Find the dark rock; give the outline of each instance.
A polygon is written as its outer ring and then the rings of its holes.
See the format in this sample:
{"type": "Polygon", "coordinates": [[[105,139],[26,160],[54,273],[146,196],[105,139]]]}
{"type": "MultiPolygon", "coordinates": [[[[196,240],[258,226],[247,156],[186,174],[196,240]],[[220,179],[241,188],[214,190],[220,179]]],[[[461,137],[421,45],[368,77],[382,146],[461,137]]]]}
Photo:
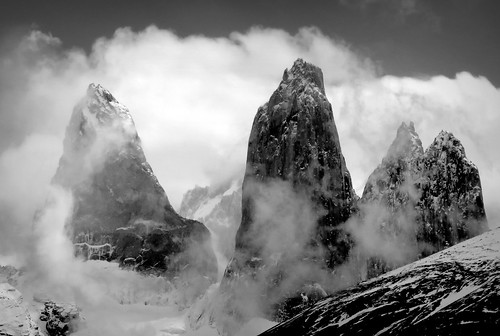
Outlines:
{"type": "Polygon", "coordinates": [[[434,248],[431,252],[445,248],[484,232],[488,229],[478,168],[466,157],[464,148],[459,140],[451,133],[442,131],[426,151],[421,161],[423,177],[424,181],[419,186],[422,194],[418,204],[419,218],[419,240],[429,244],[434,248]]]}
{"type": "Polygon", "coordinates": [[[46,330],[50,336],[64,336],[76,332],[78,329],[78,325],[82,320],[80,314],[80,310],[76,305],[70,304],[57,303],[50,301],[44,303],[44,307],[40,315],[40,320],[46,322],[46,330]]]}
{"type": "Polygon", "coordinates": [[[224,313],[219,318],[222,332],[231,334],[243,322],[257,315],[277,320],[289,314],[285,301],[293,302],[295,297],[301,302],[306,285],[326,286],[332,269],[346,261],[352,241],[341,226],[351,215],[355,198],[350,176],[343,157],[331,107],[325,95],[321,69],[298,59],[290,70],[285,71],[282,82],[266,104],[259,108],[253,124],[248,146],[247,167],[243,183],[241,224],[237,232],[235,254],[225,272],[220,288],[224,313]]]}
{"type": "Polygon", "coordinates": [[[399,128],[395,139],[382,162],[369,177],[359,204],[363,225],[373,226],[373,232],[379,239],[378,245],[390,246],[394,248],[367,250],[361,251],[368,257],[367,278],[373,277],[482,233],[488,229],[486,220],[478,169],[467,159],[462,144],[451,133],[441,132],[424,154],[421,142],[411,122],[408,126],[404,122],[399,128]]]}
{"type": "Polygon", "coordinates": [[[335,294],[317,302],[310,308],[261,334],[262,336],[295,335],[309,336],[332,335],[496,335],[500,324],[500,311],[498,303],[500,299],[500,230],[496,229],[473,238],[423,259],[335,294]]]}
{"type": "Polygon", "coordinates": [[[215,281],[217,273],[216,259],[210,243],[210,233],[203,224],[182,218],[175,212],[146,159],[132,118],[127,108],[119,103],[110,93],[99,85],[90,84],[87,95],[75,108],[66,131],[63,154],[57,171],[53,179],[53,184],[64,187],[72,192],[74,203],[73,215],[68,223],[68,228],[79,251],[87,258],[109,260],[114,259],[142,271],[167,275],[176,276],[179,270],[190,270],[190,274],[215,281]]]}

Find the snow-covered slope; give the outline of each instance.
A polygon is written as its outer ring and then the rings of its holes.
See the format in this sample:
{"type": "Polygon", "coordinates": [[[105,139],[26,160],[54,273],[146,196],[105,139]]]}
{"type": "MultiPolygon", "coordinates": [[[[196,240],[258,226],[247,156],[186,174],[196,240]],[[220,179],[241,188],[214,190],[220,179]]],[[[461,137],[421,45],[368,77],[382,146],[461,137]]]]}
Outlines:
{"type": "Polygon", "coordinates": [[[241,209],[242,179],[234,179],[228,183],[224,184],[219,187],[196,187],[186,192],[183,197],[179,211],[180,215],[186,218],[193,219],[202,222],[211,231],[213,248],[218,259],[219,271],[219,280],[221,277],[229,259],[233,256],[234,250],[236,231],[241,221],[241,209]]]}
{"type": "Polygon", "coordinates": [[[23,300],[22,294],[8,283],[0,283],[0,335],[13,336],[41,336],[39,329],[23,300]]]}
{"type": "Polygon", "coordinates": [[[311,308],[306,310],[287,321],[265,332],[261,335],[422,335],[497,335],[500,325],[500,229],[495,229],[425,258],[335,294],[318,302],[311,308]]]}

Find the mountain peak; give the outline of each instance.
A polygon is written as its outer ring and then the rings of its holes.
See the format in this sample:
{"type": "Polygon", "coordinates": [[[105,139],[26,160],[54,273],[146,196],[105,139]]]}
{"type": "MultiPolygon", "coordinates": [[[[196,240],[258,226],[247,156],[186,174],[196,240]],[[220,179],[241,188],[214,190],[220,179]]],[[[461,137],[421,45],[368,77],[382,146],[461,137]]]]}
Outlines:
{"type": "Polygon", "coordinates": [[[441,130],[437,137],[435,138],[433,142],[430,146],[428,150],[431,151],[434,149],[441,151],[448,151],[452,150],[457,153],[462,157],[466,157],[465,150],[460,140],[453,135],[453,133],[447,131],[441,130]]]}
{"type": "Polygon", "coordinates": [[[99,84],[91,83],[88,87],[87,94],[82,103],[85,110],[86,110],[96,118],[101,125],[108,125],[117,120],[121,120],[128,126],[135,128],[131,115],[127,107],[118,102],[115,98],[109,91],[99,84]]]}
{"type": "Polygon", "coordinates": [[[404,121],[398,128],[396,137],[389,149],[386,156],[387,158],[402,157],[414,157],[423,154],[423,149],[421,141],[418,135],[415,130],[414,124],[411,120],[407,125],[404,121]]]}
{"type": "Polygon", "coordinates": [[[322,70],[318,67],[310,63],[305,62],[303,59],[300,58],[295,61],[293,65],[290,69],[286,69],[283,76],[283,82],[288,84],[294,82],[294,80],[299,79],[299,81],[295,81],[296,85],[301,84],[309,83],[313,84],[319,88],[324,95],[325,91],[324,86],[323,75],[322,70]]]}
{"type": "Polygon", "coordinates": [[[87,92],[87,97],[98,97],[103,98],[108,102],[113,102],[118,103],[118,102],[109,91],[99,84],[90,83],[88,87],[87,92]]]}
{"type": "Polygon", "coordinates": [[[322,71],[317,67],[298,58],[290,69],[285,70],[283,79],[268,101],[257,111],[250,135],[247,154],[247,163],[242,190],[242,218],[236,236],[235,253],[227,267],[220,286],[224,305],[220,312],[223,318],[217,319],[223,333],[235,334],[238,325],[255,316],[253,311],[246,309],[249,300],[241,300],[240,288],[247,288],[248,284],[257,290],[251,304],[263,309],[264,315],[273,319],[291,315],[295,310],[295,304],[303,301],[299,293],[309,293],[313,284],[328,289],[332,269],[343,262],[349,250],[343,223],[348,219],[352,211],[355,198],[350,175],[343,157],[331,105],[325,96],[322,71]],[[312,265],[304,265],[309,271],[298,277],[287,277],[303,266],[303,260],[310,260],[312,265]],[[285,213],[291,217],[284,218],[280,213],[285,213]],[[279,239],[268,239],[275,234],[279,239]],[[284,232],[293,232],[285,237],[284,232]],[[307,212],[307,217],[300,217],[307,212]]]}
{"type": "Polygon", "coordinates": [[[402,122],[398,129],[398,133],[401,132],[407,131],[411,132],[415,132],[414,122],[412,121],[411,121],[407,124],[404,122],[402,122]]]}
{"type": "Polygon", "coordinates": [[[180,217],[173,209],[146,158],[129,110],[100,85],[90,84],[84,97],[74,109],[65,135],[63,155],[52,182],[68,190],[73,194],[74,210],[67,222],[75,247],[75,253],[89,259],[112,259],[137,270],[178,277],[184,272],[194,279],[199,275],[204,280],[197,283],[197,289],[217,278],[216,259],[210,244],[210,234],[207,228],[201,223],[180,217]],[[196,260],[192,259],[194,255],[201,256],[196,260]]]}

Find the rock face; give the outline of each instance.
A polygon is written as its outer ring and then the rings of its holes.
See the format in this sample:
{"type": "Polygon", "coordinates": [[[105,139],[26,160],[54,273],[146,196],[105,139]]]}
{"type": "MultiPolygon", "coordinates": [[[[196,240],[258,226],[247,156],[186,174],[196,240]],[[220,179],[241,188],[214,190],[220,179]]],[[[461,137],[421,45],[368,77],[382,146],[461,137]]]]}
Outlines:
{"type": "Polygon", "coordinates": [[[500,230],[496,229],[473,238],[421,260],[339,292],[321,301],[287,321],[261,334],[266,336],[277,335],[439,335],[495,335],[500,325],[500,309],[498,303],[500,299],[500,230]]]}
{"type": "Polygon", "coordinates": [[[412,122],[407,126],[404,122],[399,128],[395,139],[382,162],[369,177],[360,202],[360,213],[367,225],[374,226],[375,234],[386,245],[394,247],[381,252],[365,251],[371,257],[368,262],[367,277],[372,277],[450,246],[488,230],[486,219],[478,170],[466,157],[462,144],[450,133],[442,131],[425,152],[412,122]]]}
{"type": "Polygon", "coordinates": [[[75,108],[66,131],[63,154],[52,183],[71,190],[74,201],[73,214],[68,224],[77,252],[90,259],[115,259],[138,270],[176,277],[182,269],[189,281],[215,281],[217,271],[216,259],[210,243],[210,233],[202,223],[182,218],[175,212],[146,159],[132,118],[127,108],[119,103],[109,92],[99,85],[91,84],[84,99],[75,108]]]}
{"type": "Polygon", "coordinates": [[[42,336],[37,325],[30,314],[26,306],[24,305],[21,293],[7,283],[0,283],[0,335],[19,336],[42,336]]]}
{"type": "Polygon", "coordinates": [[[285,70],[282,81],[267,103],[259,109],[253,123],[248,146],[247,165],[243,183],[242,208],[242,219],[236,236],[235,255],[227,267],[220,287],[220,291],[226,315],[219,318],[224,333],[232,334],[241,322],[258,315],[280,320],[293,312],[297,298],[301,301],[301,295],[310,295],[311,300],[325,294],[322,286],[326,285],[331,270],[345,261],[349,253],[351,241],[339,225],[349,218],[355,196],[340,145],[331,106],[325,95],[322,73],[320,69],[299,59],[290,70],[285,70]]]}
{"type": "MultiPolygon", "coordinates": [[[[235,179],[216,187],[196,187],[188,191],[183,197],[179,211],[179,214],[184,217],[199,221],[205,224],[212,234],[213,247],[218,260],[218,264],[225,267],[234,254],[235,237],[237,228],[241,221],[242,179],[235,179]]],[[[224,269],[220,270],[221,277],[224,269]]]]}
{"type": "Polygon", "coordinates": [[[46,330],[50,336],[65,336],[76,332],[78,328],[78,323],[81,323],[80,309],[76,306],[72,304],[63,304],[50,301],[45,302],[43,310],[40,315],[40,320],[46,322],[46,330]]]}
{"type": "Polygon", "coordinates": [[[484,232],[488,229],[485,212],[480,179],[477,167],[466,157],[464,148],[460,142],[452,133],[441,131],[434,141],[426,151],[421,161],[424,182],[419,186],[422,194],[418,204],[418,209],[420,213],[419,240],[431,244],[436,251],[447,247],[484,232]]]}

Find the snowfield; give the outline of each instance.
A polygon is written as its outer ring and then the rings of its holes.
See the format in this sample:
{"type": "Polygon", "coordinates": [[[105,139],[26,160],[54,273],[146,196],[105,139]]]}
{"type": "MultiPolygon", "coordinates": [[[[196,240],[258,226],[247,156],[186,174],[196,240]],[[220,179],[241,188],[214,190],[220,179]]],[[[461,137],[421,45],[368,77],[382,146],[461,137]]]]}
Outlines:
{"type": "Polygon", "coordinates": [[[500,324],[500,250],[500,229],[497,228],[428,257],[342,291],[316,303],[313,307],[269,330],[261,335],[351,335],[355,334],[372,335],[416,334],[425,335],[466,335],[475,334],[488,335],[498,332],[500,324]]]}

